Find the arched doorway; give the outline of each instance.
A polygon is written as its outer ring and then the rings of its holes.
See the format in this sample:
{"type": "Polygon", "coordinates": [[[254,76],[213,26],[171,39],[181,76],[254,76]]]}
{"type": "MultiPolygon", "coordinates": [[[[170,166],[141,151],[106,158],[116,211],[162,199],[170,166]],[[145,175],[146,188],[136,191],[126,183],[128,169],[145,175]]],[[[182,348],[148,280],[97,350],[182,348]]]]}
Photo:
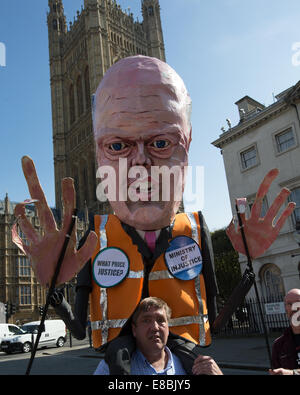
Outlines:
{"type": "Polygon", "coordinates": [[[274,264],[270,263],[263,266],[260,271],[260,277],[262,286],[262,290],[264,298],[268,301],[272,302],[273,301],[281,301],[285,293],[284,286],[281,274],[281,270],[274,264]]]}

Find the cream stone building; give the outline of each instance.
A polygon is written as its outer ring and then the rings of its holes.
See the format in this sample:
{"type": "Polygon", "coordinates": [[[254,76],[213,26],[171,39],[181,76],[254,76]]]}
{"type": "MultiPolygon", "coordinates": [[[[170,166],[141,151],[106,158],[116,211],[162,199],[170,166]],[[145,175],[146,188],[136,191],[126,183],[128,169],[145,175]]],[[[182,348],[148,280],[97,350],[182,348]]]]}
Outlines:
{"type": "MultiPolygon", "coordinates": [[[[260,294],[266,298],[280,297],[290,289],[295,287],[299,288],[300,260],[300,233],[295,232],[300,224],[300,82],[276,96],[276,100],[271,106],[265,106],[247,95],[236,102],[240,117],[239,123],[232,127],[228,121],[230,127],[227,131],[223,129],[223,133],[212,144],[221,150],[223,157],[233,215],[235,212],[235,198],[247,197],[248,203],[248,214],[259,186],[267,172],[273,168],[278,168],[280,173],[271,186],[263,202],[262,217],[263,217],[281,189],[285,187],[289,188],[292,192],[289,199],[297,203],[293,215],[289,217],[273,245],[260,257],[254,260],[253,264],[260,294]]],[[[242,273],[246,265],[246,259],[244,255],[240,255],[240,261],[242,273]]],[[[253,288],[248,296],[253,296],[253,288]]]]}
{"type": "Polygon", "coordinates": [[[135,21],[130,11],[124,12],[115,0],[84,0],[84,8],[77,12],[76,19],[67,26],[62,0],[48,0],[49,10],[47,18],[49,41],[50,72],[51,86],[55,182],[56,208],[61,210],[61,181],[65,176],[74,178],[77,195],[77,208],[83,213],[87,208],[89,212],[105,213],[109,211],[108,203],[100,203],[96,197],[96,166],[92,124],[91,103],[91,98],[103,76],[109,67],[121,58],[137,54],[148,55],[165,61],[165,53],[160,14],[159,0],[141,0],[143,22],[135,21]]]}
{"type": "MultiPolygon", "coordinates": [[[[16,313],[11,317],[10,322],[14,322],[18,321],[24,322],[30,320],[34,317],[36,320],[39,316],[39,307],[45,303],[45,292],[36,280],[30,265],[29,261],[12,242],[12,237],[11,233],[12,227],[15,222],[15,217],[13,213],[16,203],[10,201],[7,194],[5,199],[0,201],[0,301],[4,303],[8,302],[16,305],[16,313]]],[[[32,224],[35,228],[39,228],[39,223],[33,206],[26,206],[26,214],[32,224]]]]}
{"type": "MultiPolygon", "coordinates": [[[[48,291],[39,284],[33,271],[29,260],[17,247],[12,241],[12,228],[16,220],[14,213],[14,209],[17,203],[10,200],[7,194],[4,200],[0,200],[0,302],[14,304],[16,308],[16,312],[10,317],[9,322],[14,323],[22,323],[40,319],[40,307],[44,307],[46,300],[46,292],[48,291]]],[[[42,233],[43,231],[40,226],[39,218],[33,205],[26,205],[26,215],[34,228],[37,232],[42,233]]],[[[78,239],[82,237],[87,229],[86,221],[78,221],[77,226],[77,231],[78,239]]],[[[74,302],[75,288],[72,291],[72,281],[69,285],[69,299],[72,304],[74,302]]],[[[48,312],[47,318],[55,317],[54,309],[50,308],[48,312]]],[[[18,227],[18,233],[22,238],[23,242],[27,243],[25,236],[18,227]]],[[[59,221],[57,209],[51,209],[56,220],[59,221]]]]}

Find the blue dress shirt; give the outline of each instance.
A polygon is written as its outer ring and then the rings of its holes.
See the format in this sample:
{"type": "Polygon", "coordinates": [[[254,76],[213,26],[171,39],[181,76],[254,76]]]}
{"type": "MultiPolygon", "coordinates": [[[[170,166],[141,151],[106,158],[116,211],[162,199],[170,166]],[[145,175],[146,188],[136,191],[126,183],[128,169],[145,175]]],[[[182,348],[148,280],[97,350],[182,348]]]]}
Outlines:
{"type": "MultiPolygon", "coordinates": [[[[166,367],[162,370],[158,372],[155,369],[147,360],[141,352],[137,349],[133,354],[131,360],[131,374],[134,375],[186,375],[186,371],[185,371],[179,358],[170,351],[168,347],[165,347],[168,357],[168,361],[166,367]]],[[[109,375],[109,368],[107,363],[102,359],[94,373],[94,375],[109,375]]]]}

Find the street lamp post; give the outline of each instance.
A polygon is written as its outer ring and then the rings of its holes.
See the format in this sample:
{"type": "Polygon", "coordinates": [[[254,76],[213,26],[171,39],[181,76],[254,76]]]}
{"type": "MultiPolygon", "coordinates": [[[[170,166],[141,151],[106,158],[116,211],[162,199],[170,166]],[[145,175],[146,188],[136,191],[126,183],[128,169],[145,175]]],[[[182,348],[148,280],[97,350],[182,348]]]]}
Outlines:
{"type": "MultiPolygon", "coordinates": [[[[66,288],[66,292],[67,300],[68,304],[70,302],[69,291],[69,287],[73,287],[73,285],[69,283],[65,284],[66,288]]],[[[72,348],[72,335],[70,330],[69,332],[70,348],[72,348]]]]}

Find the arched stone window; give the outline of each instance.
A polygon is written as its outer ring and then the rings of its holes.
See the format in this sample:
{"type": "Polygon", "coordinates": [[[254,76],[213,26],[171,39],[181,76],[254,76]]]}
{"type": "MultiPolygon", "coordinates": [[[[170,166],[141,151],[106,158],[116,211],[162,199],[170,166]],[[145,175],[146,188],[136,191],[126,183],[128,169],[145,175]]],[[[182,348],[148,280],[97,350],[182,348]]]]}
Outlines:
{"type": "Polygon", "coordinates": [[[95,201],[97,200],[96,193],[96,175],[95,164],[94,160],[92,160],[90,166],[90,177],[91,193],[91,197],[93,201],[95,201]]]}
{"type": "Polygon", "coordinates": [[[260,277],[262,285],[263,293],[264,297],[268,300],[272,301],[281,300],[285,293],[283,282],[280,269],[274,264],[266,264],[261,268],[260,273],[260,277]]]}
{"type": "Polygon", "coordinates": [[[53,22],[53,28],[54,30],[58,30],[58,23],[57,19],[54,19],[53,22]]]}
{"type": "Polygon", "coordinates": [[[289,201],[295,202],[296,204],[293,214],[294,223],[296,223],[296,221],[300,221],[300,187],[293,189],[289,197],[289,201]]]}
{"type": "Polygon", "coordinates": [[[80,206],[80,197],[79,184],[78,171],[77,167],[74,166],[73,169],[73,173],[74,185],[76,193],[76,207],[79,208],[80,206]]]}
{"type": "Polygon", "coordinates": [[[153,6],[149,6],[148,9],[148,15],[150,16],[154,16],[154,10],[153,6]]]}
{"type": "Polygon", "coordinates": [[[77,97],[78,113],[79,117],[83,112],[84,110],[83,103],[83,96],[82,83],[81,76],[78,76],[76,85],[77,91],[77,97]]]}
{"type": "Polygon", "coordinates": [[[75,120],[75,107],[74,92],[74,88],[73,84],[71,84],[69,90],[69,106],[70,120],[70,124],[72,124],[75,120]]]}
{"type": "Polygon", "coordinates": [[[89,70],[88,65],[85,70],[84,78],[85,80],[85,91],[86,103],[86,107],[88,110],[91,106],[91,102],[90,87],[89,73],[89,70]]]}
{"type": "Polygon", "coordinates": [[[85,164],[82,170],[82,178],[84,181],[83,190],[82,188],[83,194],[83,198],[84,202],[83,203],[87,205],[89,204],[89,180],[88,173],[86,165],[85,164]]]}

